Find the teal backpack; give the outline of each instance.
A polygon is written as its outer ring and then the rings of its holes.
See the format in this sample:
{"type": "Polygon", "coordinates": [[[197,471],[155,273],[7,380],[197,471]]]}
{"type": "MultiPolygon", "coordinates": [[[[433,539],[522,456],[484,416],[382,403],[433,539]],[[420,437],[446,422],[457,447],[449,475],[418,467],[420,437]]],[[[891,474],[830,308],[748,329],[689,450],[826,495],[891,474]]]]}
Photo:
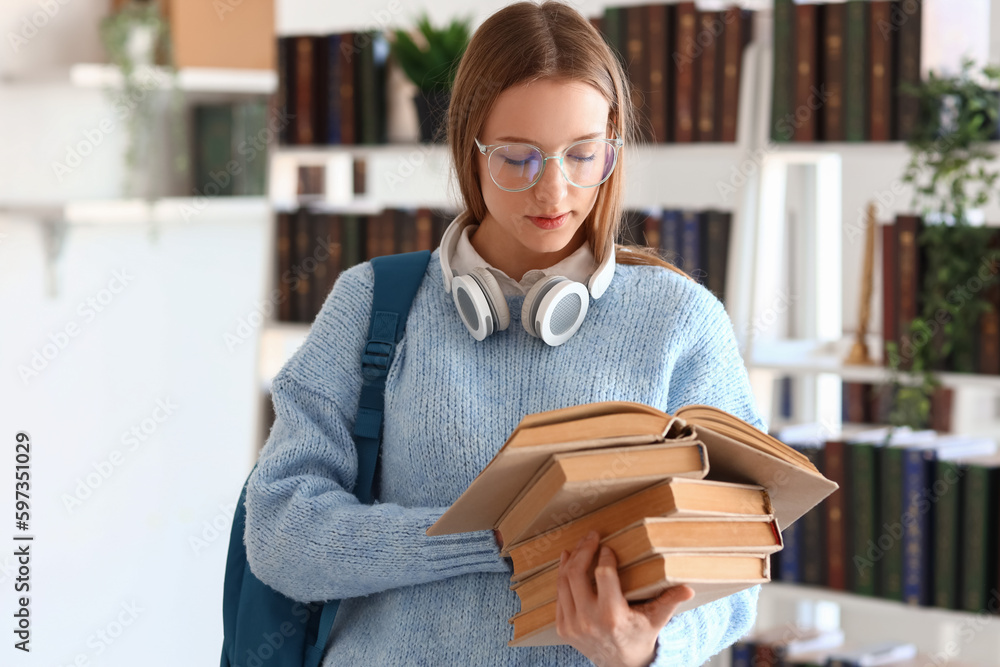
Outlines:
{"type": "MultiPolygon", "coordinates": [[[[235,512],[225,572],[223,598],[223,625],[224,632],[221,667],[319,667],[339,605],[339,601],[303,603],[291,599],[274,590],[255,577],[248,566],[244,543],[246,486],[245,482],[235,512]]],[[[397,345],[403,334],[408,313],[429,261],[430,253],[426,250],[371,259],[374,272],[374,293],[368,339],[361,358],[362,390],[353,433],[358,453],[358,474],[354,493],[361,503],[370,504],[374,497],[372,491],[379,451],[384,403],[385,379],[397,345]]]]}

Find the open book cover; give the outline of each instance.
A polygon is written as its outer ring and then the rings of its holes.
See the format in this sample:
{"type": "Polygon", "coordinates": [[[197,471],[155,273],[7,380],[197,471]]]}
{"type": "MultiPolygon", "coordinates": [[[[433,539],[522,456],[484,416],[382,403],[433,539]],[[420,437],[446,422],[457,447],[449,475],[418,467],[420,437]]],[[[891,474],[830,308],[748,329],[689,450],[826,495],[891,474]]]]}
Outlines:
{"type": "Polygon", "coordinates": [[[709,470],[706,479],[761,485],[767,492],[778,524],[783,530],[838,488],[837,484],[826,478],[800,453],[737,417],[713,406],[687,405],[671,415],[650,406],[633,402],[609,401],[581,405],[528,415],[522,420],[494,457],[461,495],[425,533],[431,536],[496,528],[510,506],[554,453],[628,445],[645,445],[667,441],[703,443],[707,449],[709,470]]]}

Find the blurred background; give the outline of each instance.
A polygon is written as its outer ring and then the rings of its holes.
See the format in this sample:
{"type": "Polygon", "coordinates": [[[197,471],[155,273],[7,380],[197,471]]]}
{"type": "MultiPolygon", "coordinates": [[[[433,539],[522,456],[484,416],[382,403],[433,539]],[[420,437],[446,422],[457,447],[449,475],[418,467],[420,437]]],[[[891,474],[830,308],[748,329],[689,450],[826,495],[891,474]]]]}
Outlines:
{"type": "MultiPolygon", "coordinates": [[[[268,383],[303,339],[340,270],[376,256],[436,246],[459,201],[440,130],[453,70],[470,34],[505,2],[365,0],[3,0],[0,10],[0,439],[4,440],[0,488],[0,615],[10,623],[17,606],[15,535],[31,535],[31,653],[17,651],[9,629],[0,664],[75,665],[213,665],[220,655],[223,570],[236,498],[273,421],[268,383]],[[16,437],[30,437],[30,521],[23,531],[14,526],[16,437]]],[[[644,142],[629,152],[628,221],[621,240],[649,245],[693,275],[725,302],[762,411],[772,430],[824,461],[825,445],[884,424],[994,442],[1000,433],[1000,292],[993,289],[1000,208],[995,198],[998,77],[987,65],[1000,61],[1000,0],[797,3],[781,0],[639,4],[610,0],[570,0],[623,59],[640,110],[644,142]],[[988,151],[963,163],[969,189],[984,188],[984,200],[931,190],[921,202],[912,199],[922,182],[945,169],[932,159],[971,147],[988,151]],[[953,290],[964,285],[971,294],[949,313],[948,346],[912,346],[910,322],[931,322],[953,290]],[[924,159],[908,179],[912,157],[924,159]]],[[[802,536],[798,563],[816,562],[818,570],[783,564],[761,594],[756,651],[802,635],[822,639],[797,650],[891,640],[918,650],[934,664],[1000,665],[1000,620],[988,603],[997,592],[1000,509],[997,502],[982,509],[982,530],[955,534],[955,542],[985,535],[975,596],[908,600],[832,570],[830,554],[840,547],[846,560],[867,545],[856,535],[845,547],[802,536]]],[[[881,497],[881,476],[848,487],[851,499],[881,497]]],[[[830,504],[815,512],[812,535],[831,535],[830,504]]],[[[749,655],[745,646],[712,660],[723,666],[749,655]]],[[[948,586],[970,583],[951,570],[934,575],[948,586]]],[[[848,526],[872,514],[852,500],[848,526]]]]}

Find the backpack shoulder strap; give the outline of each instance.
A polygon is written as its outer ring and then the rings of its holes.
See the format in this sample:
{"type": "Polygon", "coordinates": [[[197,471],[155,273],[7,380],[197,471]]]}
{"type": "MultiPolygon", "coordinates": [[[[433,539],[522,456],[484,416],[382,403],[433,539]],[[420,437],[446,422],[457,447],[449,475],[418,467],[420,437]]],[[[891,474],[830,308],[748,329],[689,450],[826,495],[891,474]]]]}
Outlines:
{"type": "Polygon", "coordinates": [[[354,493],[363,504],[372,503],[372,487],[380,440],[383,417],[385,381],[398,343],[403,335],[408,314],[427,267],[431,252],[423,251],[378,257],[370,261],[374,269],[374,293],[368,338],[362,354],[362,389],[353,432],[358,452],[358,472],[354,493]]]}
{"type": "MultiPolygon", "coordinates": [[[[398,343],[403,335],[408,314],[427,267],[431,252],[424,250],[415,252],[378,257],[371,260],[374,271],[374,292],[368,338],[362,354],[362,389],[353,433],[358,455],[358,472],[354,493],[363,504],[372,504],[372,487],[380,443],[384,409],[385,380],[398,343]]],[[[308,630],[309,644],[306,653],[306,667],[318,667],[339,607],[339,600],[326,602],[318,616],[318,625],[314,634],[308,630]]]]}

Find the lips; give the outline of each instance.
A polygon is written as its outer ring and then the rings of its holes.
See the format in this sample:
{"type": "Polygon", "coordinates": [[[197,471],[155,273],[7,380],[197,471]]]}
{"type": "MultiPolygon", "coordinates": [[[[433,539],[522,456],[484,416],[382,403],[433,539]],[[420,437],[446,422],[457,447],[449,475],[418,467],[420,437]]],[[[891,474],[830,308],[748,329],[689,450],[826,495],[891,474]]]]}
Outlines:
{"type": "Polygon", "coordinates": [[[563,225],[568,219],[569,211],[555,216],[542,216],[538,217],[534,216],[527,216],[536,226],[542,229],[555,229],[563,225]]]}

